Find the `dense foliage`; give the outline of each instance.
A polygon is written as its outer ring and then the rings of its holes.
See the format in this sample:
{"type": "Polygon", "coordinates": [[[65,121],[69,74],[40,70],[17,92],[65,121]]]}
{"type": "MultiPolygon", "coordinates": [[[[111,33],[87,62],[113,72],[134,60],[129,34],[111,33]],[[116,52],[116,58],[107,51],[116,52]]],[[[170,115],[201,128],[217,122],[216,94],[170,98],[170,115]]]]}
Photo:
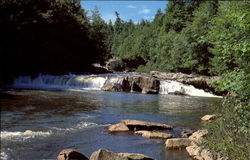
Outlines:
{"type": "Polygon", "coordinates": [[[85,12],[81,7],[80,0],[21,0],[2,0],[0,3],[0,40],[1,78],[4,78],[20,74],[33,74],[41,72],[57,74],[55,73],[70,72],[80,72],[89,71],[92,63],[102,61],[108,52],[103,42],[104,37],[98,27],[103,27],[98,23],[91,24],[85,12]]]}

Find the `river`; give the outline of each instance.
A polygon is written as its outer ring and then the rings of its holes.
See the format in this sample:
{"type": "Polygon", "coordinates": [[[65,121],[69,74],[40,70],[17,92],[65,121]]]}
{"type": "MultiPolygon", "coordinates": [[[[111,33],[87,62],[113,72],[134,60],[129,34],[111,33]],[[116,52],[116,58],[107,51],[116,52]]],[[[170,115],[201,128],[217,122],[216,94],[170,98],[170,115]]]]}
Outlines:
{"type": "Polygon", "coordinates": [[[188,155],[185,151],[173,150],[167,150],[165,149],[163,140],[149,139],[130,133],[111,134],[107,132],[107,127],[111,124],[117,123],[123,119],[132,119],[149,121],[169,124],[174,126],[174,129],[168,132],[172,133],[175,137],[179,137],[180,130],[187,129],[197,129],[201,126],[200,119],[201,116],[210,112],[210,109],[212,105],[220,106],[221,98],[211,97],[165,95],[158,94],[154,95],[124,92],[111,92],[96,90],[45,90],[43,89],[37,90],[20,89],[10,89],[4,90],[1,94],[1,159],[23,159],[27,160],[44,159],[55,159],[61,150],[67,148],[73,148],[83,153],[88,157],[93,152],[101,148],[105,148],[114,152],[129,152],[145,154],[159,160],[172,160],[189,159],[188,155]]]}

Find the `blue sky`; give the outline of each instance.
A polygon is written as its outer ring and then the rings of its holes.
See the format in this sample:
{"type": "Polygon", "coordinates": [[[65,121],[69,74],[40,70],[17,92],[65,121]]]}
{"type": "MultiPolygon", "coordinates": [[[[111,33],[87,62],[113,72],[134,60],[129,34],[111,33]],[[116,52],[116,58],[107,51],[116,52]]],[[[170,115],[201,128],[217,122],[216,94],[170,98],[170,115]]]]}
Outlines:
{"type": "Polygon", "coordinates": [[[136,23],[140,22],[142,18],[148,20],[153,20],[155,13],[160,7],[162,11],[165,11],[167,1],[81,1],[81,4],[83,8],[91,13],[90,10],[93,10],[96,6],[100,12],[103,19],[107,22],[111,19],[113,23],[114,22],[116,17],[115,16],[114,12],[117,11],[120,15],[120,16],[123,20],[127,21],[131,19],[136,23]]]}

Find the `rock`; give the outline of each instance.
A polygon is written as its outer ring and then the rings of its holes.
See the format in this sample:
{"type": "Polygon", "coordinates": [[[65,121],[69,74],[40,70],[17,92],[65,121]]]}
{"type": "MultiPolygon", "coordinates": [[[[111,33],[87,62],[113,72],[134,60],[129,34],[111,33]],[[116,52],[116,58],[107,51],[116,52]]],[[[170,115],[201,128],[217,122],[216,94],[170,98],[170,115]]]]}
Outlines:
{"type": "Polygon", "coordinates": [[[126,86],[126,82],[123,77],[108,77],[108,78],[105,82],[101,89],[101,90],[108,91],[126,91],[126,88],[123,86],[126,86]]]}
{"type": "Polygon", "coordinates": [[[201,148],[196,145],[192,145],[187,147],[186,148],[186,149],[190,156],[195,157],[197,158],[195,159],[203,159],[200,155],[201,148]]]}
{"type": "Polygon", "coordinates": [[[153,160],[152,158],[142,154],[132,153],[114,153],[110,151],[103,149],[99,149],[99,150],[93,153],[92,154],[90,158],[90,160],[153,160]]]}
{"type": "Polygon", "coordinates": [[[118,124],[111,125],[108,127],[108,131],[111,132],[120,132],[129,131],[129,128],[123,123],[116,123],[118,124]]]}
{"type": "Polygon", "coordinates": [[[114,153],[104,149],[100,149],[97,151],[92,153],[91,157],[90,155],[90,160],[129,160],[125,157],[123,157],[119,155],[116,153],[114,153]]]}
{"type": "Polygon", "coordinates": [[[145,94],[157,94],[159,91],[158,90],[150,89],[144,87],[142,90],[142,93],[145,94]]]}
{"type": "Polygon", "coordinates": [[[131,77],[126,77],[125,80],[128,81],[131,87],[131,91],[140,92],[148,93],[149,94],[151,93],[155,94],[159,92],[160,82],[159,80],[153,77],[143,76],[135,76],[133,77],[129,76],[131,77]]]}
{"type": "Polygon", "coordinates": [[[172,137],[172,134],[170,134],[162,132],[148,131],[138,131],[134,132],[137,134],[141,134],[143,137],[152,138],[158,138],[167,139],[172,137]]]}
{"type": "Polygon", "coordinates": [[[143,154],[133,153],[118,153],[119,156],[120,154],[120,156],[128,158],[128,160],[154,160],[154,159],[143,154]]]}
{"type": "Polygon", "coordinates": [[[158,123],[144,121],[134,120],[122,120],[121,122],[125,123],[130,130],[157,130],[172,129],[173,127],[169,125],[158,123]]]}
{"type": "Polygon", "coordinates": [[[167,139],[167,141],[165,143],[166,148],[170,149],[174,149],[178,148],[181,149],[191,145],[191,141],[192,142],[190,139],[186,138],[170,138],[172,139],[167,139]]]}
{"type": "Polygon", "coordinates": [[[199,130],[193,133],[189,138],[191,140],[196,143],[200,144],[202,142],[203,138],[201,138],[208,134],[208,131],[205,129],[201,130],[199,130]]]}
{"type": "Polygon", "coordinates": [[[142,76],[133,76],[135,77],[130,76],[118,77],[120,76],[116,77],[108,77],[108,78],[105,82],[101,90],[108,91],[125,91],[138,92],[142,92],[146,94],[157,94],[159,91],[160,81],[152,77],[142,76]]]}
{"type": "Polygon", "coordinates": [[[72,149],[64,149],[66,150],[62,150],[59,154],[57,158],[57,160],[89,160],[88,158],[81,153],[76,151],[72,149]]]}
{"type": "Polygon", "coordinates": [[[217,160],[217,155],[213,154],[213,153],[206,149],[203,149],[200,153],[201,157],[205,160],[217,160]]]}
{"type": "Polygon", "coordinates": [[[183,138],[187,138],[192,135],[193,131],[183,131],[180,133],[183,138]]]}
{"type": "Polygon", "coordinates": [[[189,74],[179,73],[170,73],[154,71],[151,71],[150,74],[155,77],[164,79],[175,80],[179,82],[192,85],[197,88],[202,89],[207,89],[211,91],[215,92],[216,84],[215,82],[220,79],[219,78],[218,76],[202,76],[189,74]]]}
{"type": "Polygon", "coordinates": [[[215,119],[216,117],[216,115],[214,114],[210,115],[204,115],[201,119],[201,120],[206,121],[210,121],[215,119]]]}

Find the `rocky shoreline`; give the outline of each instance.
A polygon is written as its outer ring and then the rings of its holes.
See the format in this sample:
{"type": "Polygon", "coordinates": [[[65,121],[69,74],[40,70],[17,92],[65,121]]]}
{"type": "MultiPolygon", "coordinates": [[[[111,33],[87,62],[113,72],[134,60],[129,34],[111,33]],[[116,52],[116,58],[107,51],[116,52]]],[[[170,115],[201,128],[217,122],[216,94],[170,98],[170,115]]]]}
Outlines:
{"type": "MultiPolygon", "coordinates": [[[[218,154],[211,151],[207,149],[202,145],[204,137],[208,135],[208,131],[204,129],[199,130],[195,131],[188,130],[190,131],[185,130],[180,133],[181,137],[173,137],[173,135],[164,131],[171,131],[174,127],[170,125],[159,123],[145,121],[133,120],[122,120],[116,124],[110,125],[107,129],[109,133],[132,132],[136,134],[140,135],[146,138],[160,139],[165,140],[165,148],[169,150],[175,149],[182,150],[186,150],[190,156],[194,159],[199,160],[228,160],[227,158],[223,157],[218,154]]],[[[115,153],[105,149],[100,149],[96,151],[91,154],[90,159],[81,153],[73,149],[64,149],[58,154],[57,160],[117,160],[154,160],[154,159],[146,155],[138,153],[115,153]]],[[[201,118],[202,121],[210,122],[215,119],[218,115],[206,115],[201,118]]]]}

